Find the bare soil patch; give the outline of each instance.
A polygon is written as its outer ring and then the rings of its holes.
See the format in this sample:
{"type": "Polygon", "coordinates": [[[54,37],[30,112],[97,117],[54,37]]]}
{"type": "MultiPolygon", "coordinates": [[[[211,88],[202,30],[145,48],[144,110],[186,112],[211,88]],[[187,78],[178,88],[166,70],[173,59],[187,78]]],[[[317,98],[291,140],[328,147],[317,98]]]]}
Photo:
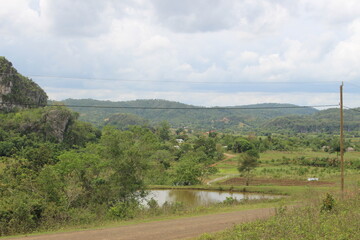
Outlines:
{"type": "MultiPolygon", "coordinates": [[[[332,186],[336,184],[332,182],[322,181],[311,181],[301,180],[281,179],[273,179],[259,178],[255,178],[250,181],[251,186],[252,185],[269,185],[290,186],[332,186]]],[[[246,181],[246,179],[242,177],[235,177],[237,178],[232,178],[225,181],[221,184],[228,185],[234,185],[232,186],[240,185],[244,185],[246,181]]]]}

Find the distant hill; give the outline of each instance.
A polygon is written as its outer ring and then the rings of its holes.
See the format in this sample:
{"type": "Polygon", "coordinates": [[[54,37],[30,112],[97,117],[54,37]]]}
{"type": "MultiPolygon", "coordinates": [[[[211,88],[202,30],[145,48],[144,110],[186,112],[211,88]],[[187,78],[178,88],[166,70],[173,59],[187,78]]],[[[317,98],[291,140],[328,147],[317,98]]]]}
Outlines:
{"type": "Polygon", "coordinates": [[[313,108],[293,108],[297,105],[271,103],[250,105],[226,107],[207,109],[202,109],[198,106],[189,105],[177,102],[162,100],[141,100],[117,102],[107,101],[102,101],[90,99],[67,99],[61,102],[68,106],[75,111],[80,113],[80,120],[90,122],[100,127],[107,124],[107,119],[112,119],[114,114],[126,113],[135,115],[148,120],[150,124],[155,124],[162,121],[168,121],[174,128],[183,127],[188,127],[198,129],[215,129],[222,130],[226,129],[241,130],[249,130],[262,125],[268,121],[277,117],[292,115],[310,115],[319,111],[313,108]],[[132,109],[133,107],[148,108],[166,108],[164,109],[132,109]]]}
{"type": "MultiPolygon", "coordinates": [[[[310,115],[296,116],[283,116],[275,118],[265,123],[262,127],[269,130],[277,132],[286,132],[309,133],[338,133],[340,128],[340,118],[339,109],[329,109],[323,110],[310,115]]],[[[360,113],[352,110],[344,110],[344,131],[360,131],[360,113]]],[[[354,110],[360,111],[360,109],[356,109],[354,110]]]]}

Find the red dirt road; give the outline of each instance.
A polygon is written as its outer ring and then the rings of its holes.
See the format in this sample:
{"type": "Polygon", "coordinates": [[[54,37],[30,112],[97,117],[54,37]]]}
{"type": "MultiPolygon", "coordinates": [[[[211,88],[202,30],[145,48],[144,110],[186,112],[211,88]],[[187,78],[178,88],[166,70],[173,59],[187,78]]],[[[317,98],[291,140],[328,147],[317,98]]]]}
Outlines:
{"type": "Polygon", "coordinates": [[[158,240],[166,240],[181,239],[195,237],[204,233],[224,230],[236,224],[252,221],[258,219],[266,218],[275,214],[275,210],[272,208],[265,208],[261,209],[257,209],[240,211],[228,213],[215,214],[203,216],[183,218],[179,219],[159,221],[112,228],[93,230],[89,230],[74,232],[62,233],[16,238],[9,238],[13,240],[140,240],[145,239],[158,240]]]}

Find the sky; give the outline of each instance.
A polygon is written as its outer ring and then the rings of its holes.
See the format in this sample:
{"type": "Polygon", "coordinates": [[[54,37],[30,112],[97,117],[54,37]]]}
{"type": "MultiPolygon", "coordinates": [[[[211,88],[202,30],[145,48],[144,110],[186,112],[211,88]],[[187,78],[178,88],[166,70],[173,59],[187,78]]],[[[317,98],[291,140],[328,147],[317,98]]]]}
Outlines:
{"type": "Polygon", "coordinates": [[[159,0],[0,0],[0,56],[5,56],[20,73],[31,78],[44,89],[52,100],[91,98],[101,100],[122,101],[140,99],[163,99],[201,106],[231,106],[270,102],[275,103],[290,103],[300,105],[335,105],[339,103],[339,85],[344,82],[344,105],[350,107],[360,107],[360,5],[357,0],[185,0],[177,1],[159,0]]]}

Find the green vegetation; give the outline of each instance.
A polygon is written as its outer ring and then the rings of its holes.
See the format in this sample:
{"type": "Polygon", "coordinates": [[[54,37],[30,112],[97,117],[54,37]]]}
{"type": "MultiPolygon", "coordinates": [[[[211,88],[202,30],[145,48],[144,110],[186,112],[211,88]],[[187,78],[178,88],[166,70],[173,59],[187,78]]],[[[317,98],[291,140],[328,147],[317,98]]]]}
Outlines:
{"type": "MultiPolygon", "coordinates": [[[[11,101],[19,101],[19,105],[4,109],[0,114],[0,236],[56,229],[75,226],[91,226],[97,223],[117,222],[132,219],[216,211],[228,211],[248,202],[239,203],[229,197],[219,206],[201,207],[197,209],[189,208],[182,203],[168,203],[161,208],[154,199],[149,200],[147,209],[141,204],[150,186],[158,188],[199,188],[235,191],[270,193],[289,195],[284,201],[288,202],[303,199],[307,191],[323,194],[339,189],[336,183],[339,176],[339,146],[334,123],[333,110],[317,111],[313,109],[274,110],[234,110],[220,109],[205,111],[179,110],[128,110],[118,114],[118,109],[90,108],[79,108],[79,114],[59,104],[53,107],[22,108],[21,104],[37,99],[37,105],[44,106],[46,97],[30,80],[18,74],[4,58],[0,58],[0,67],[12,74],[1,78],[1,91],[2,106],[6,106],[11,101]],[[312,128],[310,123],[303,122],[310,128],[303,128],[301,121],[313,116],[320,128],[312,128]],[[29,100],[23,90],[28,88],[31,95],[37,93],[29,100]],[[288,114],[308,114],[308,117],[289,117],[288,114]],[[97,124],[99,128],[78,119],[83,119],[97,124]],[[319,178],[320,181],[307,182],[307,178],[319,178]],[[290,119],[289,125],[282,123],[282,119],[290,119]],[[13,88],[10,95],[7,91],[10,84],[13,88]],[[225,133],[217,132],[212,129],[223,129],[225,133]],[[299,126],[294,123],[300,121],[299,126]]],[[[354,210],[354,216],[348,211],[351,204],[358,207],[358,194],[343,204],[328,194],[320,203],[306,208],[301,218],[294,217],[298,214],[280,208],[278,216],[266,222],[259,222],[238,227],[241,231],[229,232],[230,236],[241,236],[259,238],[266,235],[253,235],[256,229],[265,234],[272,234],[272,229],[278,229],[279,236],[283,236],[289,228],[280,228],[283,223],[290,222],[289,226],[296,229],[292,238],[307,237],[304,227],[310,227],[310,220],[319,225],[316,229],[311,228],[315,237],[321,235],[332,224],[345,218],[351,219],[360,213],[354,210]]],[[[360,139],[357,135],[358,116],[351,115],[347,130],[357,130],[348,133],[345,145],[346,151],[346,183],[359,181],[360,159],[360,139]]],[[[65,104],[109,106],[176,107],[189,108],[193,106],[159,100],[142,100],[120,103],[115,103],[90,100],[66,100],[65,104]]],[[[346,227],[330,229],[337,236],[342,236],[347,240],[346,230],[352,233],[357,226],[349,223],[346,227]]]]}
{"type": "MultiPolygon", "coordinates": [[[[64,104],[78,106],[99,106],[103,107],[108,106],[113,108],[95,108],[70,107],[75,111],[80,113],[80,120],[92,123],[99,127],[110,124],[118,125],[116,119],[113,124],[110,118],[118,119],[117,114],[132,114],[127,117],[137,119],[133,122],[140,121],[136,124],[144,124],[155,125],[162,121],[168,121],[173,128],[184,128],[205,131],[210,129],[224,132],[244,134],[255,132],[259,134],[283,133],[281,134],[312,133],[319,134],[323,133],[332,134],[339,134],[339,109],[330,109],[319,111],[312,108],[285,108],[297,106],[289,104],[261,104],[241,106],[240,110],[225,109],[200,110],[195,106],[174,102],[162,100],[141,100],[122,102],[101,101],[90,99],[68,99],[63,101],[64,104]],[[159,109],[127,109],[130,107],[153,108],[161,108],[159,109]],[[269,109],[250,109],[248,110],[243,108],[271,108],[269,109]],[[181,108],[179,109],[165,109],[167,108],[181,108]],[[186,110],[186,108],[195,108],[194,110],[190,109],[186,110]]],[[[358,136],[360,131],[359,125],[360,115],[354,111],[348,110],[344,110],[345,124],[345,131],[351,133],[352,136],[358,136]]]]}
{"type": "Polygon", "coordinates": [[[109,125],[114,126],[118,129],[124,130],[128,129],[129,126],[134,126],[138,125],[139,126],[144,126],[148,125],[148,121],[138,116],[133,114],[123,113],[118,113],[120,114],[115,114],[110,116],[109,118],[104,120],[105,121],[105,125],[109,125]]]}
{"type": "MultiPolygon", "coordinates": [[[[264,126],[265,128],[274,132],[281,132],[285,133],[289,132],[298,133],[339,133],[339,124],[340,118],[338,109],[329,109],[323,110],[310,115],[298,116],[282,116],[275,118],[268,122],[264,126]]],[[[359,122],[360,116],[357,112],[350,110],[344,110],[344,117],[346,121],[344,129],[349,132],[356,132],[360,131],[359,122]]]]}
{"type": "Polygon", "coordinates": [[[213,234],[204,234],[198,240],[222,240],[261,239],[357,239],[360,234],[360,224],[358,220],[360,217],[360,195],[357,191],[353,196],[349,196],[344,200],[339,199],[335,200],[332,195],[328,194],[323,201],[308,202],[305,206],[293,209],[289,209],[285,207],[278,208],[276,216],[266,220],[261,220],[254,222],[235,226],[231,229],[224,232],[213,234]]]}
{"type": "Polygon", "coordinates": [[[217,150],[216,139],[202,136],[194,136],[185,143],[176,142],[176,136],[170,129],[168,123],[162,121],[157,128],[130,126],[125,130],[120,130],[110,126],[104,127],[101,131],[94,128],[89,124],[76,120],[79,115],[61,106],[25,110],[0,114],[0,214],[0,235],[5,235],[57,228],[69,225],[88,224],[93,222],[135,218],[141,209],[140,201],[146,194],[147,184],[165,184],[188,185],[199,183],[209,174],[213,174],[215,169],[207,166],[222,159],[222,153],[217,150]]]}
{"type": "Polygon", "coordinates": [[[187,128],[205,131],[212,129],[231,132],[237,132],[262,131],[262,126],[270,120],[280,116],[297,115],[309,115],[317,112],[317,110],[312,108],[299,108],[289,109],[285,107],[293,107],[296,105],[286,104],[261,104],[241,106],[242,109],[237,110],[231,109],[214,109],[210,110],[196,109],[200,107],[180,103],[163,100],[141,100],[121,102],[101,101],[90,99],[69,99],[62,101],[65,105],[83,106],[99,106],[103,107],[107,106],[112,108],[95,108],[70,107],[75,111],[80,113],[80,120],[92,123],[101,128],[107,121],[104,120],[110,119],[120,113],[132,114],[149,121],[150,125],[155,125],[162,121],[168,121],[173,128],[187,128]],[[272,109],[261,109],[257,110],[252,108],[265,108],[268,107],[276,107],[272,109]],[[129,109],[129,107],[141,107],[141,109],[129,109]],[[159,109],[147,109],[145,108],[161,108],[159,109]],[[242,108],[249,108],[248,110],[242,108]]]}
{"type": "MultiPolygon", "coordinates": [[[[149,202],[150,210],[144,210],[139,203],[145,195],[149,185],[160,185],[164,187],[179,187],[184,185],[194,188],[286,194],[296,197],[301,196],[308,188],[305,183],[306,177],[317,177],[330,183],[313,187],[318,191],[325,192],[334,187],[333,180],[339,173],[336,146],[330,143],[337,137],[329,135],[299,135],[290,137],[285,135],[254,136],[238,136],[226,134],[206,134],[189,133],[183,129],[173,130],[165,121],[154,127],[128,126],[123,130],[108,126],[99,131],[89,124],[77,120],[78,115],[61,106],[26,110],[0,114],[0,152],[1,156],[0,161],[0,211],[1,235],[29,232],[81,225],[91,225],[97,222],[106,222],[165,215],[170,214],[181,215],[192,211],[178,203],[171,204],[161,209],[154,200],[149,202]],[[244,167],[245,173],[251,173],[251,186],[246,186],[248,181],[237,181],[238,171],[238,158],[247,159],[251,159],[251,168],[244,167]],[[213,165],[223,159],[224,146],[235,151],[238,156],[213,165]],[[209,186],[201,185],[209,179],[214,178],[230,175],[228,179],[216,182],[209,186]],[[301,180],[305,182],[296,182],[294,187],[282,182],[271,182],[270,179],[287,180],[301,180]],[[322,144],[329,145],[328,150],[322,149],[322,144]]],[[[358,152],[348,152],[347,157],[347,174],[358,173],[360,156],[358,152]]],[[[348,146],[357,147],[358,141],[347,140],[348,146]]],[[[230,206],[231,199],[227,199],[226,206],[230,206]]],[[[200,212],[207,212],[204,207],[200,212]]]]}
{"type": "MultiPolygon", "coordinates": [[[[208,188],[224,190],[286,194],[297,197],[303,194],[309,188],[303,183],[291,186],[278,182],[267,181],[270,179],[291,180],[304,180],[308,177],[319,177],[330,182],[330,185],[313,187],[322,193],[332,188],[332,179],[339,174],[336,149],[330,144],[336,137],[329,135],[299,135],[290,137],[285,135],[254,136],[237,136],[226,134],[205,134],[189,133],[183,129],[177,130],[171,129],[168,123],[162,122],[156,127],[127,126],[123,131],[107,125],[100,132],[89,124],[77,120],[78,115],[61,106],[26,110],[13,113],[0,113],[0,151],[1,155],[0,162],[0,209],[1,235],[5,235],[81,225],[90,225],[96,222],[103,222],[125,220],[142,217],[160,216],[168,214],[185,214],[190,211],[179,203],[161,208],[153,201],[148,202],[152,210],[144,210],[139,203],[144,196],[149,185],[161,185],[165,187],[179,187],[183,185],[195,188],[208,188]],[[231,177],[222,182],[216,182],[206,187],[202,183],[215,178],[233,174],[237,177],[238,158],[248,159],[258,167],[244,168],[252,177],[251,186],[247,186],[246,181],[227,182],[231,177]],[[239,157],[231,158],[214,166],[213,164],[223,159],[224,146],[234,150],[239,157]],[[321,144],[330,145],[326,153],[322,148],[321,144]]],[[[358,152],[348,152],[347,174],[358,173],[360,156],[358,152]]],[[[347,140],[349,146],[356,147],[359,142],[347,140]]],[[[225,202],[228,207],[231,199],[225,202]]]]}

